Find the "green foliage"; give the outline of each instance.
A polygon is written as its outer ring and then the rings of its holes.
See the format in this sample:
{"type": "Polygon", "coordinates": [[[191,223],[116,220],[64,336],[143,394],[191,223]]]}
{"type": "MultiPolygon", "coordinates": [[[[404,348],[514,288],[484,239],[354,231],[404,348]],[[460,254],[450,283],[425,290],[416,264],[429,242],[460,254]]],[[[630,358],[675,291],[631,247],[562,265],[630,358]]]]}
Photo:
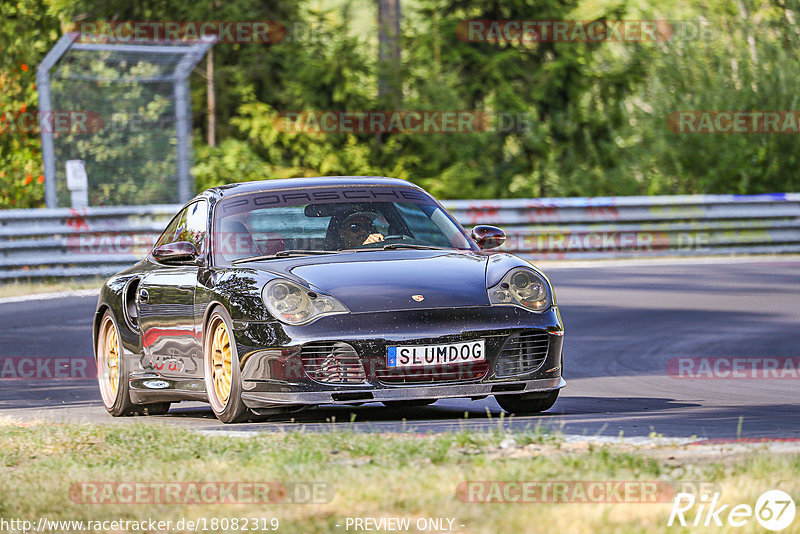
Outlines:
{"type": "Polygon", "coordinates": [[[620,161],[621,167],[642,175],[643,192],[649,194],[715,193],[759,193],[800,190],[800,155],[797,150],[798,133],[697,134],[675,133],[665,126],[665,117],[678,110],[698,110],[771,111],[800,109],[800,98],[794,88],[800,83],[800,64],[797,53],[800,48],[800,37],[796,20],[800,20],[796,2],[791,9],[744,1],[749,6],[749,20],[721,10],[711,11],[707,23],[710,39],[682,40],[658,44],[660,67],[639,88],[638,105],[632,107],[631,148],[620,161]]]}
{"type": "MultiPolygon", "coordinates": [[[[762,26],[754,28],[725,5],[715,6],[715,19],[707,19],[704,27],[714,29],[708,39],[678,39],[665,43],[468,43],[457,39],[458,22],[468,19],[525,19],[535,12],[538,19],[679,19],[699,22],[704,6],[686,5],[664,12],[632,2],[601,5],[539,1],[496,2],[429,0],[404,4],[406,18],[403,50],[404,110],[477,110],[515,118],[514,127],[469,134],[289,134],[275,129],[279,110],[383,110],[375,90],[374,59],[364,54],[374,44],[347,26],[347,12],[303,13],[314,29],[314,42],[283,42],[274,49],[287,48],[297,67],[283,92],[246,90],[234,121],[236,136],[252,145],[252,151],[267,163],[264,178],[320,174],[382,174],[411,179],[443,198],[708,193],[752,193],[798,189],[798,173],[785,169],[796,165],[792,135],[760,135],[680,134],[669,131],[666,120],[673,111],[687,109],[794,109],[791,87],[797,68],[797,31],[787,27],[786,16],[768,8],[758,16],[762,26]],[[758,34],[755,46],[761,59],[761,72],[748,71],[747,29],[758,34]],[[731,68],[733,56],[741,64],[738,82],[731,68]],[[747,97],[755,78],[763,88],[747,97]],[[789,45],[780,33],[792,33],[789,45]]],[[[235,181],[252,177],[218,172],[217,180],[235,181]]]]}
{"type": "MultiPolygon", "coordinates": [[[[72,72],[87,72],[105,81],[97,82],[54,78],[51,83],[56,109],[88,111],[103,119],[102,127],[89,133],[57,133],[54,140],[57,168],[59,205],[69,205],[69,193],[67,189],[64,162],[70,159],[83,159],[86,163],[89,182],[89,205],[124,204],[159,204],[170,200],[177,203],[175,139],[174,129],[162,126],[174,123],[174,109],[171,99],[173,88],[171,83],[121,83],[117,81],[133,75],[145,78],[162,74],[165,69],[143,59],[124,68],[88,54],[82,54],[68,66],[72,72]]],[[[59,74],[68,70],[62,67],[59,74]]]]}
{"type": "MultiPolygon", "coordinates": [[[[0,3],[0,14],[7,23],[0,35],[0,111],[36,108],[35,67],[71,20],[276,20],[288,28],[284,41],[266,44],[217,44],[214,49],[218,146],[206,146],[206,92],[202,62],[192,76],[195,176],[197,189],[235,181],[332,174],[397,176],[419,183],[441,198],[718,193],[753,193],[800,190],[800,157],[795,149],[797,134],[696,134],[672,132],[667,123],[671,113],[683,110],[796,110],[796,88],[800,70],[800,10],[797,3],[670,1],[666,2],[559,0],[403,0],[402,59],[393,76],[402,82],[402,110],[476,111],[495,117],[492,129],[475,133],[297,133],[279,127],[284,112],[387,110],[389,100],[377,96],[377,31],[375,12],[352,0],[259,2],[255,0],[197,3],[132,2],[87,0],[17,0],[0,3]],[[495,20],[685,20],[707,31],[695,37],[677,36],[665,42],[546,43],[466,42],[458,38],[459,22],[472,19],[495,20]]],[[[92,158],[114,173],[115,188],[94,187],[92,202],[133,202],[171,189],[172,160],[156,157],[135,172],[127,172],[114,132],[107,136],[75,140],[74,147],[92,141],[92,158]]],[[[29,207],[42,205],[41,167],[38,135],[0,135],[0,207],[29,207]]],[[[142,96],[132,92],[115,96],[110,107],[148,106],[142,96]]],[[[148,131],[145,139],[128,138],[128,145],[168,146],[171,141],[148,131]]]]}
{"type": "Polygon", "coordinates": [[[36,112],[38,100],[36,90],[36,65],[60,35],[59,25],[63,19],[58,9],[46,0],[4,0],[0,5],[0,18],[3,22],[0,34],[0,208],[17,208],[38,207],[42,205],[44,192],[39,138],[36,132],[12,132],[9,122],[19,117],[19,113],[36,112]]]}

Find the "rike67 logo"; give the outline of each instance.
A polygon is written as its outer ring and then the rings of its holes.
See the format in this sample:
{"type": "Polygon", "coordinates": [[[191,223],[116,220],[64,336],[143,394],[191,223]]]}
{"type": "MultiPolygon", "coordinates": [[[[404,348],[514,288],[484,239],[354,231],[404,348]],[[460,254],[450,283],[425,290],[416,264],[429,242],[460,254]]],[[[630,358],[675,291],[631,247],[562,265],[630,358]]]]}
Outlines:
{"type": "Polygon", "coordinates": [[[791,525],[796,515],[796,506],[791,496],[782,490],[770,490],[760,495],[753,508],[748,504],[740,504],[733,506],[720,503],[720,493],[714,493],[709,501],[709,494],[704,494],[697,498],[693,494],[685,493],[677,493],[667,526],[675,524],[709,527],[718,526],[741,527],[746,525],[755,517],[756,521],[765,529],[773,531],[780,531],[791,525]],[[690,517],[694,514],[693,522],[690,517]]]}

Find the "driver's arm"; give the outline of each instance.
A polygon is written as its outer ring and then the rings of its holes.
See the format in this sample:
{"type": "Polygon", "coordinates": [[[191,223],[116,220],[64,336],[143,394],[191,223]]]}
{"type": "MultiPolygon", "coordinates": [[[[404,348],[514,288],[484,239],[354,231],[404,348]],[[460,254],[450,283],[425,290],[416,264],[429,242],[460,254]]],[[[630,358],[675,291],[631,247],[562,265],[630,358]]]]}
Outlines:
{"type": "Polygon", "coordinates": [[[384,241],[384,236],[380,233],[376,232],[368,236],[364,242],[361,244],[365,245],[379,242],[384,241]]]}

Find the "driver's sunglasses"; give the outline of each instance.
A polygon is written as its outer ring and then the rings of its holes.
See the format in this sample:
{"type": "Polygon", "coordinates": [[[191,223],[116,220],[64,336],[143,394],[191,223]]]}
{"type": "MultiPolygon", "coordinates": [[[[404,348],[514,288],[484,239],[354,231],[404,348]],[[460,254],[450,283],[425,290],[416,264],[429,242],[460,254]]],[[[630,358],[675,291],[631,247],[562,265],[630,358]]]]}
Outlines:
{"type": "Polygon", "coordinates": [[[367,222],[362,223],[349,223],[346,227],[351,233],[366,232],[370,231],[372,227],[372,224],[367,222]]]}

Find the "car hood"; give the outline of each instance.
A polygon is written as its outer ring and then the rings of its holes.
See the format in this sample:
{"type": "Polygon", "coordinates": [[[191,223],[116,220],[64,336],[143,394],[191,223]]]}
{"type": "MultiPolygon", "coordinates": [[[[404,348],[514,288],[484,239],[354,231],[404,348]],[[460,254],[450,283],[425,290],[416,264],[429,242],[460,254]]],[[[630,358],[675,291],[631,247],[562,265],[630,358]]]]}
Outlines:
{"type": "Polygon", "coordinates": [[[468,251],[398,250],[349,253],[325,256],[309,256],[259,262],[265,270],[304,282],[315,289],[333,296],[355,313],[446,307],[489,306],[486,285],[487,255],[468,251]]]}

